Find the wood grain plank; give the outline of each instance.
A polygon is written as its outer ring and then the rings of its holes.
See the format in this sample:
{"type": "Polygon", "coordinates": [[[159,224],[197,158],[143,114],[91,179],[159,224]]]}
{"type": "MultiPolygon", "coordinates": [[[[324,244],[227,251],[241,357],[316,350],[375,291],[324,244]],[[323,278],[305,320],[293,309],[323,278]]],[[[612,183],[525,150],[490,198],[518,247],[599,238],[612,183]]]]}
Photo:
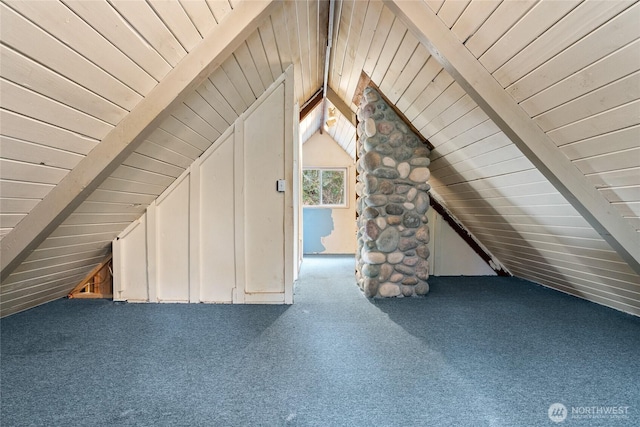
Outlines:
{"type": "MultiPolygon", "coordinates": [[[[405,91],[396,102],[396,106],[403,112],[406,117],[409,117],[409,109],[431,83],[431,82],[436,83],[435,78],[441,74],[442,66],[434,57],[430,56],[426,63],[421,69],[405,91]]],[[[439,81],[441,85],[450,84],[452,80],[447,83],[440,80],[450,78],[450,76],[445,72],[442,77],[440,77],[439,81]]],[[[446,87],[442,87],[441,91],[447,88],[446,87]]],[[[416,107],[413,111],[415,116],[416,107]]]]}
{"type": "Polygon", "coordinates": [[[446,162],[447,156],[456,151],[474,144],[480,141],[480,145],[488,144],[487,147],[494,147],[497,145],[506,145],[512,142],[502,133],[492,120],[487,120],[454,137],[444,142],[435,147],[431,154],[431,158],[433,163],[444,157],[446,162]]]}
{"type": "Polygon", "coordinates": [[[2,45],[0,49],[0,61],[2,65],[2,77],[20,86],[27,87],[31,90],[94,117],[113,125],[117,124],[128,112],[128,111],[93,93],[81,86],[59,75],[18,53],[12,49],[2,45]]]}
{"type": "Polygon", "coordinates": [[[596,188],[600,189],[605,188],[632,186],[640,185],[640,168],[633,168],[623,169],[606,172],[587,174],[586,175],[596,188]]]}
{"type": "Polygon", "coordinates": [[[519,104],[525,111],[533,117],[598,88],[637,71],[638,65],[635,59],[636,53],[640,48],[640,40],[636,40],[599,60],[576,73],[538,93],[519,104]]]}
{"type": "MultiPolygon", "coordinates": [[[[187,168],[192,163],[192,159],[189,158],[150,141],[146,140],[140,145],[136,151],[138,153],[156,161],[162,162],[166,164],[165,168],[167,169],[171,168],[174,172],[170,174],[174,174],[187,168]]],[[[127,164],[132,164],[127,161],[127,164]]]]}
{"type": "Polygon", "coordinates": [[[83,156],[65,151],[28,142],[13,138],[0,135],[0,143],[2,158],[38,165],[50,166],[63,169],[70,170],[81,160],[83,156]]]}
{"type": "MultiPolygon", "coordinates": [[[[197,140],[192,142],[192,138],[186,139],[190,144],[197,147],[202,151],[206,150],[210,145],[214,141],[222,134],[218,131],[199,115],[199,111],[190,108],[184,102],[175,108],[172,113],[172,116],[177,119],[192,131],[196,133],[199,137],[197,140]]],[[[163,128],[168,128],[171,126],[163,124],[163,128]]]]}
{"type": "Polygon", "coordinates": [[[186,106],[195,112],[206,121],[208,125],[214,129],[216,134],[222,134],[230,126],[221,115],[213,108],[211,104],[204,99],[200,93],[196,91],[187,97],[184,102],[186,106]]]}
{"type": "Polygon", "coordinates": [[[474,109],[479,107],[477,105],[468,94],[466,94],[439,114],[431,119],[419,132],[427,139],[474,109]]]}
{"type": "Polygon", "coordinates": [[[41,199],[53,188],[53,184],[34,183],[25,181],[14,181],[3,179],[0,182],[0,193],[2,197],[17,198],[24,198],[28,199],[32,198],[41,199]]]}
{"type": "Polygon", "coordinates": [[[235,110],[233,106],[227,102],[226,98],[222,95],[214,84],[211,77],[203,83],[197,90],[197,91],[220,115],[225,121],[227,125],[231,125],[239,115],[235,110]]]}
{"type": "MultiPolygon", "coordinates": [[[[164,144],[171,144],[171,149],[192,159],[196,158],[210,146],[211,142],[201,135],[189,127],[193,118],[189,115],[181,115],[181,121],[174,116],[170,116],[162,122],[157,130],[147,139],[154,140],[162,136],[162,140],[164,144]],[[167,133],[173,136],[174,138],[167,137],[167,133]],[[189,123],[184,123],[183,120],[189,123]]],[[[193,115],[192,111],[190,114],[193,115]]]]}
{"type": "Polygon", "coordinates": [[[283,2],[283,15],[285,27],[281,30],[284,30],[289,40],[290,54],[289,58],[290,63],[294,64],[294,73],[295,97],[301,106],[306,99],[304,98],[305,90],[305,75],[303,74],[301,60],[301,49],[300,45],[301,41],[298,32],[298,27],[296,6],[295,2],[283,2]]]}
{"type": "Polygon", "coordinates": [[[43,165],[39,165],[0,158],[0,179],[7,180],[28,182],[46,184],[57,184],[68,172],[67,170],[43,165]]]}
{"type": "Polygon", "coordinates": [[[355,50],[355,55],[348,82],[345,91],[345,99],[348,101],[353,100],[357,86],[369,52],[370,47],[377,30],[377,25],[383,9],[382,3],[378,1],[370,1],[367,5],[367,9],[364,18],[363,24],[355,50]]]}
{"type": "Polygon", "coordinates": [[[30,118],[4,109],[0,109],[0,120],[1,126],[0,133],[4,135],[25,141],[29,141],[44,146],[48,146],[73,153],[85,155],[97,144],[97,140],[30,118]]]}
{"type": "MultiPolygon", "coordinates": [[[[347,92],[349,85],[352,83],[354,71],[359,74],[361,70],[354,69],[354,65],[358,54],[357,47],[360,42],[363,29],[367,15],[367,10],[368,6],[367,2],[354,2],[351,17],[349,24],[349,30],[344,51],[343,62],[342,67],[339,73],[339,81],[337,85],[332,87],[341,99],[351,100],[353,96],[350,98],[347,92]]],[[[366,53],[360,52],[362,58],[366,53]]],[[[348,106],[351,103],[347,102],[348,106]]]]}
{"type": "Polygon", "coordinates": [[[241,44],[234,53],[235,58],[243,73],[256,99],[264,92],[265,88],[255,63],[254,62],[245,40],[245,43],[241,44]]]}
{"type": "Polygon", "coordinates": [[[122,164],[126,166],[129,166],[158,174],[176,178],[181,175],[184,169],[171,164],[166,163],[136,152],[133,152],[122,164]]]}
{"type": "Polygon", "coordinates": [[[217,22],[205,0],[180,0],[180,3],[189,18],[190,19],[200,35],[203,39],[217,24],[217,22]]]}
{"type": "Polygon", "coordinates": [[[125,165],[121,165],[111,174],[110,178],[115,178],[130,181],[137,183],[157,185],[166,188],[174,181],[174,178],[167,175],[156,173],[133,167],[125,165]]]}
{"type": "Polygon", "coordinates": [[[395,19],[393,25],[392,25],[385,43],[372,74],[371,75],[371,80],[378,85],[382,81],[390,66],[407,32],[407,29],[399,19],[395,19]]]}
{"type": "Polygon", "coordinates": [[[367,75],[371,77],[376,66],[395,19],[395,16],[388,7],[384,6],[382,9],[367,55],[363,68],[363,70],[367,75]]]}
{"type": "Polygon", "coordinates": [[[575,160],[587,157],[591,157],[628,149],[635,148],[640,140],[640,124],[632,126],[586,139],[573,143],[562,146],[560,149],[570,160],[575,160]]]}
{"type": "Polygon", "coordinates": [[[39,199],[9,198],[2,197],[0,200],[0,212],[3,214],[26,214],[41,200],[39,199]]]}
{"type": "Polygon", "coordinates": [[[283,69],[278,46],[276,42],[275,37],[272,20],[270,16],[259,28],[259,35],[268,59],[269,68],[274,79],[281,75],[284,70],[283,69]]]}
{"type": "Polygon", "coordinates": [[[115,223],[117,222],[129,224],[138,219],[140,215],[137,213],[101,213],[85,214],[79,213],[70,215],[68,219],[62,224],[67,225],[97,224],[108,223],[115,223]]]}
{"type": "Polygon", "coordinates": [[[402,41],[379,86],[381,91],[386,94],[391,91],[399,77],[401,72],[406,68],[411,57],[412,57],[418,46],[418,41],[411,33],[407,32],[402,41]]]}
{"type": "Polygon", "coordinates": [[[50,35],[22,17],[4,4],[0,3],[0,17],[3,28],[12,28],[12,31],[2,31],[3,43],[30,58],[38,58],[38,62],[127,110],[131,110],[142,98],[139,94],[50,35]]]}
{"type": "Polygon", "coordinates": [[[570,0],[572,1],[552,2],[539,2],[533,7],[511,28],[484,53],[478,58],[482,65],[491,73],[495,72],[496,70],[542,34],[550,27],[579,5],[580,0],[570,0]]]}
{"type": "Polygon", "coordinates": [[[12,0],[7,0],[8,5],[52,35],[57,38],[140,94],[145,95],[156,85],[157,81],[103,37],[62,3],[53,1],[45,2],[28,2],[12,0]],[[58,25],[63,21],[66,25],[58,25]]]}
{"type": "Polygon", "coordinates": [[[259,31],[257,30],[250,35],[246,42],[252,59],[260,76],[261,82],[264,88],[268,88],[270,84],[274,82],[279,75],[275,76],[272,75],[270,66],[267,55],[261,40],[259,31]]]}
{"type": "Polygon", "coordinates": [[[636,4],[592,32],[557,55],[552,60],[545,63],[506,88],[507,92],[518,102],[522,101],[552,85],[637,39],[640,38],[640,28],[637,24],[640,20],[640,5],[636,4]]]}
{"type": "Polygon", "coordinates": [[[457,0],[455,1],[445,1],[444,3],[437,13],[437,15],[444,23],[448,28],[451,28],[462,14],[471,1],[469,0],[457,0]]]}
{"type": "MultiPolygon", "coordinates": [[[[455,82],[454,82],[440,93],[420,112],[418,116],[411,120],[415,127],[420,130],[441,113],[465,96],[466,92],[455,82]]],[[[434,94],[436,94],[439,88],[437,84],[434,84],[434,94]]]]}
{"type": "Polygon", "coordinates": [[[471,35],[475,33],[478,29],[488,18],[500,4],[503,0],[486,0],[482,1],[471,1],[456,22],[451,28],[451,30],[458,38],[463,43],[465,43],[471,35]]]}
{"type": "Polygon", "coordinates": [[[425,66],[430,56],[424,47],[420,44],[418,44],[411,57],[393,85],[384,92],[391,103],[396,104],[400,98],[408,89],[411,83],[417,78],[418,74],[425,66]]]}
{"type": "Polygon", "coordinates": [[[640,167],[640,146],[637,145],[635,148],[619,151],[612,152],[605,154],[592,157],[588,157],[573,161],[574,165],[585,174],[601,173],[606,172],[632,168],[636,168],[640,167]]]}
{"type": "Polygon", "coordinates": [[[152,8],[187,52],[192,50],[202,39],[202,37],[181,5],[177,0],[163,0],[159,1],[154,1],[149,3],[152,8]]]}
{"type": "Polygon", "coordinates": [[[620,129],[638,124],[638,110],[640,107],[640,100],[637,100],[592,116],[585,120],[581,120],[554,130],[547,132],[547,135],[559,146],[574,142],[620,129]]]}
{"type": "Polygon", "coordinates": [[[2,96],[3,108],[68,130],[99,140],[103,138],[114,126],[109,124],[37,93],[0,78],[0,89],[2,96]]]}
{"type": "Polygon", "coordinates": [[[231,5],[228,0],[206,0],[207,3],[216,20],[218,23],[232,10],[231,5]]]}
{"type": "Polygon", "coordinates": [[[536,117],[535,122],[545,131],[549,131],[578,121],[620,106],[640,98],[640,71],[635,73],[573,100],[546,112],[536,117]]]}
{"type": "Polygon", "coordinates": [[[224,71],[229,80],[240,96],[245,107],[241,112],[241,113],[257,99],[241,69],[234,56],[233,55],[224,61],[220,68],[224,71]]]}
{"type": "Polygon", "coordinates": [[[64,3],[104,37],[143,69],[157,81],[161,80],[172,68],[164,59],[144,38],[140,37],[134,28],[107,2],[98,1],[90,2],[82,0],[63,0],[64,3]]]}
{"type": "Polygon", "coordinates": [[[109,2],[154,48],[172,67],[175,67],[180,60],[186,55],[186,51],[176,38],[169,30],[147,2],[143,2],[123,0],[113,0],[109,2]]]}
{"type": "Polygon", "coordinates": [[[506,63],[494,72],[493,75],[503,87],[506,87],[519,79],[566,48],[580,39],[622,10],[630,6],[632,2],[596,2],[589,1],[581,3],[561,20],[546,31],[521,50],[506,63]]]}

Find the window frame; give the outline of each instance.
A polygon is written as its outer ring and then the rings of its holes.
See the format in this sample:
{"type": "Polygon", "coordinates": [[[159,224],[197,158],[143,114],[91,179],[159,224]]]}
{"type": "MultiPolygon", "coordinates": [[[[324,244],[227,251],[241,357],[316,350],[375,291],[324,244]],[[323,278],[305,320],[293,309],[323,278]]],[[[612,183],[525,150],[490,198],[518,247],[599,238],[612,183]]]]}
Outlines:
{"type": "Polygon", "coordinates": [[[303,208],[328,208],[332,209],[337,208],[349,208],[349,189],[348,185],[349,171],[348,167],[318,167],[310,166],[308,167],[303,167],[302,174],[301,192],[300,195],[303,208]],[[342,172],[343,176],[343,198],[344,202],[341,204],[326,204],[322,203],[322,171],[331,171],[342,172]],[[321,203],[316,205],[309,205],[304,203],[304,172],[308,170],[318,170],[320,174],[319,186],[320,185],[319,191],[321,203]]]}

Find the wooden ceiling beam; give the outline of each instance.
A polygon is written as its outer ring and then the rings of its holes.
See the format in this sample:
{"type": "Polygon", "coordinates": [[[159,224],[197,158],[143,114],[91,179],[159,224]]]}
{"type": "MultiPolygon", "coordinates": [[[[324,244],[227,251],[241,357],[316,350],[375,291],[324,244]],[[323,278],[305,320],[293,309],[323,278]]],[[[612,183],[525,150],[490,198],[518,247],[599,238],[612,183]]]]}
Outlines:
{"type": "Polygon", "coordinates": [[[640,273],[640,236],[636,231],[616,210],[558,148],[554,143],[444,24],[425,2],[394,0],[383,0],[384,4],[400,18],[412,33],[440,63],[445,69],[538,169],[589,223],[636,272],[640,273]]]}
{"type": "Polygon", "coordinates": [[[337,93],[335,93],[331,87],[328,87],[327,92],[327,98],[338,110],[355,128],[357,126],[356,115],[346,103],[341,99],[337,93]]]}
{"type": "Polygon", "coordinates": [[[265,0],[241,1],[234,8],[192,51],[188,53],[164,79],[141,101],[121,121],[71,172],[37,205],[31,211],[0,243],[0,278],[4,279],[36,248],[119,166],[179,103],[199,86],[233,53],[273,10],[278,1],[265,0]]]}

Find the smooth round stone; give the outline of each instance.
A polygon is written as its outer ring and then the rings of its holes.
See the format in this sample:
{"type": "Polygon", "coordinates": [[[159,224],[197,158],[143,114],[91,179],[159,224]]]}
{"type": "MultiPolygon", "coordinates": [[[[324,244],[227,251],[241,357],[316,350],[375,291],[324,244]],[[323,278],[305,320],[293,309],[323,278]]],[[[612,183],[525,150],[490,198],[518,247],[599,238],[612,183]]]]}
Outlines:
{"type": "Polygon", "coordinates": [[[371,103],[379,100],[379,96],[374,89],[370,88],[366,88],[364,94],[364,98],[365,98],[367,102],[371,103]]]}
{"type": "Polygon", "coordinates": [[[419,142],[418,138],[415,135],[411,134],[406,134],[404,138],[404,145],[411,148],[415,148],[418,146],[419,142]]]}
{"type": "Polygon", "coordinates": [[[429,291],[429,286],[427,282],[419,282],[416,286],[415,284],[414,290],[417,295],[426,295],[429,291]]]}
{"type": "Polygon", "coordinates": [[[378,144],[378,143],[375,139],[371,138],[364,138],[364,141],[362,145],[364,150],[365,151],[369,152],[374,150],[378,144]]]}
{"type": "Polygon", "coordinates": [[[389,279],[389,281],[396,283],[397,283],[401,282],[404,278],[404,274],[400,273],[393,273],[389,279]]]}
{"type": "Polygon", "coordinates": [[[375,219],[376,223],[380,229],[384,229],[388,226],[387,221],[385,218],[380,216],[375,219]]]}
{"type": "Polygon", "coordinates": [[[403,221],[403,225],[408,228],[416,228],[420,226],[422,222],[419,215],[416,214],[412,212],[407,212],[404,216],[403,221]]]}
{"type": "Polygon", "coordinates": [[[371,298],[377,295],[379,282],[375,279],[371,278],[365,278],[363,282],[363,290],[366,297],[371,298]]]}
{"type": "Polygon", "coordinates": [[[377,238],[376,243],[378,250],[385,253],[393,252],[397,247],[400,237],[399,232],[393,227],[388,227],[382,231],[377,238]]]}
{"type": "Polygon", "coordinates": [[[369,219],[365,224],[364,236],[369,240],[376,240],[379,236],[381,231],[377,224],[376,224],[375,220],[369,219]]]}
{"type": "Polygon", "coordinates": [[[396,148],[394,152],[394,155],[397,161],[404,161],[409,159],[413,156],[413,152],[411,148],[405,146],[401,146],[397,148],[396,148]]]}
{"type": "Polygon", "coordinates": [[[414,290],[413,286],[409,286],[403,285],[402,288],[402,292],[403,296],[408,297],[410,297],[414,295],[414,290]]]}
{"type": "Polygon", "coordinates": [[[371,103],[367,103],[365,106],[360,109],[359,114],[359,118],[362,122],[363,121],[367,119],[373,115],[375,111],[375,104],[371,103]]]}
{"type": "Polygon", "coordinates": [[[393,183],[387,180],[384,180],[379,183],[378,190],[383,194],[387,195],[391,195],[394,191],[395,187],[393,183]]]}
{"type": "Polygon", "coordinates": [[[418,279],[414,277],[406,277],[402,282],[403,285],[412,286],[416,285],[418,283],[418,279]]]}
{"type": "Polygon", "coordinates": [[[391,264],[396,264],[401,263],[404,257],[404,253],[397,251],[395,252],[389,253],[387,256],[387,261],[391,264]]]}
{"type": "Polygon", "coordinates": [[[422,242],[427,243],[429,242],[430,238],[430,232],[429,228],[426,224],[419,227],[416,231],[416,239],[417,239],[422,242]]]}
{"type": "Polygon", "coordinates": [[[395,167],[396,165],[396,161],[390,157],[384,157],[382,160],[382,164],[389,167],[395,167]]]}
{"type": "Polygon", "coordinates": [[[384,281],[388,280],[394,270],[392,266],[387,263],[385,263],[380,266],[379,280],[384,281]]]}
{"type": "Polygon", "coordinates": [[[375,150],[383,155],[389,155],[393,153],[393,149],[389,144],[383,143],[381,143],[375,147],[375,150]]]}
{"type": "Polygon", "coordinates": [[[407,133],[409,130],[407,126],[403,123],[399,121],[396,123],[396,127],[403,133],[407,133]]]}
{"type": "Polygon", "coordinates": [[[365,188],[367,193],[370,194],[374,193],[378,188],[378,179],[374,176],[370,174],[366,174],[366,175],[364,179],[365,188]]]}
{"type": "Polygon", "coordinates": [[[399,174],[397,170],[392,168],[384,167],[379,167],[372,172],[376,177],[381,178],[390,179],[394,179],[398,178],[399,174]]]}
{"type": "Polygon", "coordinates": [[[360,161],[365,171],[370,172],[380,167],[381,163],[381,156],[377,152],[373,151],[369,151],[362,157],[360,161]]]}
{"type": "Polygon", "coordinates": [[[415,266],[420,260],[420,258],[416,256],[414,257],[407,257],[403,260],[403,264],[404,264],[408,266],[415,266]]]}
{"type": "Polygon", "coordinates": [[[396,193],[399,194],[404,194],[409,192],[413,187],[409,185],[403,184],[398,184],[396,187],[396,193]]]}
{"type": "Polygon", "coordinates": [[[397,169],[401,178],[404,179],[408,177],[410,173],[411,169],[411,168],[410,164],[406,162],[403,162],[398,165],[397,169]]]}
{"type": "Polygon", "coordinates": [[[402,218],[401,216],[391,215],[387,217],[387,223],[390,225],[397,225],[401,224],[402,220],[402,218]]]}
{"type": "Polygon", "coordinates": [[[398,249],[403,252],[407,251],[411,249],[415,249],[418,245],[418,243],[415,239],[411,238],[400,238],[400,240],[398,244],[398,249]]]}
{"type": "Polygon", "coordinates": [[[425,182],[429,179],[430,175],[430,171],[428,168],[424,167],[420,167],[415,169],[409,174],[409,179],[414,182],[425,182]]]}
{"type": "Polygon", "coordinates": [[[382,206],[386,204],[387,202],[387,198],[385,195],[375,194],[376,195],[372,195],[365,198],[365,203],[369,206],[382,206]]]}
{"type": "Polygon", "coordinates": [[[375,120],[374,121],[373,117],[370,117],[365,120],[365,132],[368,137],[373,137],[377,132],[375,120]]]}
{"type": "Polygon", "coordinates": [[[405,209],[401,206],[397,204],[388,204],[385,208],[386,213],[389,215],[399,215],[403,214],[404,210],[405,209]]]}
{"type": "Polygon", "coordinates": [[[429,198],[428,194],[424,192],[420,192],[416,197],[414,203],[416,207],[416,212],[419,214],[423,214],[428,210],[429,204],[429,198]]]}
{"type": "Polygon", "coordinates": [[[356,184],[355,189],[357,196],[362,196],[364,188],[364,184],[359,182],[359,183],[356,184]]]}
{"type": "Polygon", "coordinates": [[[429,249],[427,245],[421,245],[416,248],[416,254],[420,257],[424,259],[428,259],[430,255],[430,253],[429,249]]]}
{"type": "Polygon", "coordinates": [[[395,128],[394,124],[388,121],[382,121],[378,124],[377,128],[380,133],[385,135],[389,135],[395,128]]]}
{"type": "Polygon", "coordinates": [[[395,265],[395,270],[403,274],[409,275],[413,275],[414,273],[413,267],[407,266],[403,264],[399,264],[395,265]]]}
{"type": "Polygon", "coordinates": [[[378,276],[380,272],[380,265],[378,265],[364,264],[362,268],[362,274],[366,277],[372,278],[378,276]]]}
{"type": "Polygon", "coordinates": [[[423,184],[418,184],[414,187],[417,189],[425,192],[430,190],[431,189],[431,185],[427,183],[421,183],[423,184]]]}
{"type": "Polygon", "coordinates": [[[413,166],[421,166],[426,167],[430,165],[430,159],[425,157],[421,157],[423,158],[413,158],[408,162],[413,166]]]}
{"type": "Polygon", "coordinates": [[[425,260],[421,260],[414,266],[415,270],[415,274],[418,279],[427,280],[429,276],[429,272],[428,274],[429,269],[429,265],[427,261],[425,260]]]}
{"type": "Polygon", "coordinates": [[[401,294],[401,291],[400,286],[394,283],[386,282],[379,287],[378,292],[381,297],[395,297],[401,294]]]}
{"type": "Polygon", "coordinates": [[[428,147],[424,146],[419,146],[413,150],[413,156],[411,156],[415,158],[420,157],[427,157],[430,155],[430,151],[428,147]]]}
{"type": "Polygon", "coordinates": [[[389,135],[389,143],[392,147],[396,147],[400,146],[403,142],[404,138],[404,136],[401,132],[395,131],[389,135]]]}
{"type": "Polygon", "coordinates": [[[406,196],[408,201],[413,201],[413,200],[416,196],[418,192],[419,191],[415,188],[410,188],[408,191],[406,196]]]}
{"type": "Polygon", "coordinates": [[[416,207],[415,206],[413,203],[405,202],[403,205],[404,208],[408,210],[412,210],[416,207]]]}
{"type": "MultiPolygon", "coordinates": [[[[406,229],[401,232],[401,237],[409,237],[415,235],[415,230],[411,229],[406,229]]],[[[400,228],[399,226],[398,228],[400,228]]],[[[402,228],[404,228],[403,226],[402,228]]]]}
{"type": "Polygon", "coordinates": [[[366,207],[363,213],[364,218],[371,219],[377,218],[379,215],[379,211],[376,209],[372,207],[366,207]]]}
{"type": "Polygon", "coordinates": [[[394,203],[399,203],[401,204],[406,202],[406,198],[404,195],[394,194],[390,194],[388,198],[389,202],[394,203]]]}
{"type": "Polygon", "coordinates": [[[364,263],[369,264],[380,264],[384,263],[386,259],[385,254],[384,254],[380,252],[368,251],[363,251],[362,254],[362,259],[364,263]]]}

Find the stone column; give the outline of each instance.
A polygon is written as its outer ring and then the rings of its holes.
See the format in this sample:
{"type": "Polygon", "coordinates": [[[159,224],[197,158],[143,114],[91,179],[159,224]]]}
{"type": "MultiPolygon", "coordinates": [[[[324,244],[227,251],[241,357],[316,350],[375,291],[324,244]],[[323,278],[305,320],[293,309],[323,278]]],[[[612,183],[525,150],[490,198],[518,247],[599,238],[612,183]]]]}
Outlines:
{"type": "Polygon", "coordinates": [[[429,207],[429,150],[386,103],[373,88],[367,87],[364,92],[358,114],[360,123],[358,127],[358,181],[356,185],[358,221],[358,251],[356,255],[357,267],[357,282],[367,297],[395,297],[424,295],[428,293],[428,265],[429,251],[427,246],[430,236],[426,214],[429,207]]]}

